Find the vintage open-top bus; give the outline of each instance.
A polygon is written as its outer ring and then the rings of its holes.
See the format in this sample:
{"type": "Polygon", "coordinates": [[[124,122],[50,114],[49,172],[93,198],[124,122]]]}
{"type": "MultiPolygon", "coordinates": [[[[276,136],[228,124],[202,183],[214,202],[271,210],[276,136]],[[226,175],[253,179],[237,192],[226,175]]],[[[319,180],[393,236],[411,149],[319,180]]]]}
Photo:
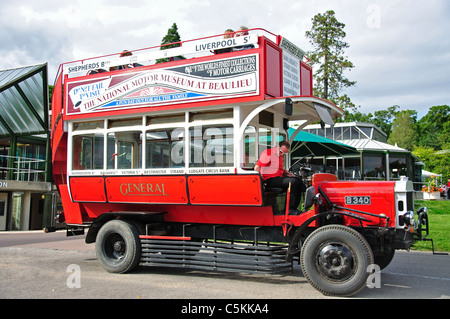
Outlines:
{"type": "Polygon", "coordinates": [[[95,242],[98,259],[109,272],[128,272],[139,264],[225,271],[277,272],[292,269],[292,258],[299,258],[304,275],[321,293],[337,295],[351,295],[362,289],[368,276],[367,267],[375,262],[385,266],[390,262],[396,249],[408,249],[416,238],[420,239],[427,214],[421,211],[419,224],[414,224],[412,184],[405,180],[394,182],[339,182],[332,174],[316,174],[307,179],[308,169],[297,165],[289,166],[289,153],[283,164],[308,186],[299,209],[301,214],[290,215],[286,204],[291,191],[280,188],[268,188],[254,166],[262,152],[282,141],[292,141],[301,129],[312,122],[333,123],[333,118],[343,116],[343,111],[331,102],[312,96],[312,68],[303,61],[304,52],[286,39],[262,29],[252,29],[244,33],[237,32],[228,37],[219,35],[181,42],[168,49],[160,46],[62,64],[54,87],[51,122],[54,181],[61,195],[66,226],[70,228],[90,227],[85,242],[95,242]],[[289,136],[287,131],[292,120],[300,123],[294,134],[289,136]]]}

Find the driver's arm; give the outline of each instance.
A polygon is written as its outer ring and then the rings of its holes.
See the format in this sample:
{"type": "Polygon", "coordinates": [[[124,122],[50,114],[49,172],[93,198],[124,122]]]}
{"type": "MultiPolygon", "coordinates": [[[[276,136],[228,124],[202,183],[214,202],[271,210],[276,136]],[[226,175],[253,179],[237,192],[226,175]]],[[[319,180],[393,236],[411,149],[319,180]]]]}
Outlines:
{"type": "Polygon", "coordinates": [[[284,175],[289,177],[293,177],[295,175],[293,173],[288,171],[289,170],[284,170],[284,175]]]}

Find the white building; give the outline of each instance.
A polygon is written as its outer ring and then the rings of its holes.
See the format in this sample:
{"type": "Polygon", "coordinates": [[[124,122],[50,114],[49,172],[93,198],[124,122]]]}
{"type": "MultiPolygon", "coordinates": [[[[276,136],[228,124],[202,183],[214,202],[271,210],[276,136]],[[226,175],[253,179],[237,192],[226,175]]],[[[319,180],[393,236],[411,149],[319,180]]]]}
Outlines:
{"type": "Polygon", "coordinates": [[[387,135],[372,123],[353,122],[347,123],[336,123],[334,127],[327,125],[322,126],[319,124],[309,125],[304,128],[304,131],[343,143],[356,149],[356,153],[341,156],[331,155],[329,156],[317,157],[312,160],[313,168],[316,172],[324,172],[336,174],[340,180],[396,180],[403,176],[408,176],[410,180],[419,182],[421,179],[421,171],[423,164],[407,150],[394,145],[387,144],[387,135]]]}

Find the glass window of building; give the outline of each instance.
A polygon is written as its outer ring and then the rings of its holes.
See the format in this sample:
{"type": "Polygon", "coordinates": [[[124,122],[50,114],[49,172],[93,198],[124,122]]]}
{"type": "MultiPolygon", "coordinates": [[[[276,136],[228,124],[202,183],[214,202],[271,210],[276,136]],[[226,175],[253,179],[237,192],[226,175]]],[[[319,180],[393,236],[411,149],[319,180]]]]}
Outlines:
{"type": "Polygon", "coordinates": [[[326,159],[326,172],[332,174],[336,175],[338,178],[338,179],[342,180],[344,177],[344,175],[342,163],[342,158],[335,158],[331,159],[330,158],[326,159]]]}
{"type": "Polygon", "coordinates": [[[399,179],[401,175],[402,176],[408,176],[407,164],[407,160],[406,156],[390,156],[389,161],[390,178],[393,179],[399,179]]]}
{"type": "Polygon", "coordinates": [[[346,180],[360,180],[361,178],[361,171],[360,158],[358,157],[353,157],[355,158],[350,157],[346,157],[344,163],[345,167],[344,171],[344,175],[346,180]]]}
{"type": "Polygon", "coordinates": [[[382,133],[375,129],[374,128],[373,135],[373,139],[377,141],[379,141],[385,143],[387,142],[387,140],[386,136],[382,134],[382,133]]]}
{"type": "Polygon", "coordinates": [[[385,168],[386,158],[384,154],[382,155],[364,155],[363,158],[364,175],[364,179],[369,180],[385,180],[386,178],[385,168]]]}
{"type": "Polygon", "coordinates": [[[325,133],[325,137],[329,139],[333,139],[333,134],[332,127],[328,127],[325,129],[326,135],[325,133]]]}
{"type": "Polygon", "coordinates": [[[309,159],[309,163],[311,168],[314,173],[321,173],[325,172],[325,166],[324,168],[323,158],[314,158],[310,160],[309,159]]]}
{"type": "Polygon", "coordinates": [[[359,139],[360,139],[360,131],[355,127],[351,127],[351,138],[352,140],[359,139]]]}
{"type": "Polygon", "coordinates": [[[342,135],[342,139],[347,140],[351,139],[350,138],[350,134],[351,128],[349,127],[344,127],[342,128],[343,132],[342,135]]]}
{"type": "Polygon", "coordinates": [[[340,127],[334,127],[334,139],[337,140],[341,140],[343,139],[342,134],[342,128],[340,127]]]}
{"type": "Polygon", "coordinates": [[[325,135],[325,129],[320,128],[318,129],[317,130],[317,135],[324,137],[325,135]]]}
{"type": "Polygon", "coordinates": [[[364,139],[371,138],[372,134],[371,136],[372,128],[370,127],[359,127],[363,134],[364,132],[365,136],[361,135],[361,138],[364,139]]]}

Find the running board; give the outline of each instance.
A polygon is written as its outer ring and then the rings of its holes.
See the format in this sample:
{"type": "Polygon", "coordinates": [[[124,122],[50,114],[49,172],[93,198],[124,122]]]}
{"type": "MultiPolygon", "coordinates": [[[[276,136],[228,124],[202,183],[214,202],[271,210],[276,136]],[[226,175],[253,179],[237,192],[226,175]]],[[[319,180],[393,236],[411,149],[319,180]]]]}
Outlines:
{"type": "Polygon", "coordinates": [[[222,241],[193,241],[188,237],[148,236],[140,236],[142,249],[140,264],[143,266],[151,266],[185,268],[210,271],[244,273],[264,273],[271,274],[292,271],[292,262],[285,262],[285,257],[288,245],[254,245],[254,243],[222,241]]]}

